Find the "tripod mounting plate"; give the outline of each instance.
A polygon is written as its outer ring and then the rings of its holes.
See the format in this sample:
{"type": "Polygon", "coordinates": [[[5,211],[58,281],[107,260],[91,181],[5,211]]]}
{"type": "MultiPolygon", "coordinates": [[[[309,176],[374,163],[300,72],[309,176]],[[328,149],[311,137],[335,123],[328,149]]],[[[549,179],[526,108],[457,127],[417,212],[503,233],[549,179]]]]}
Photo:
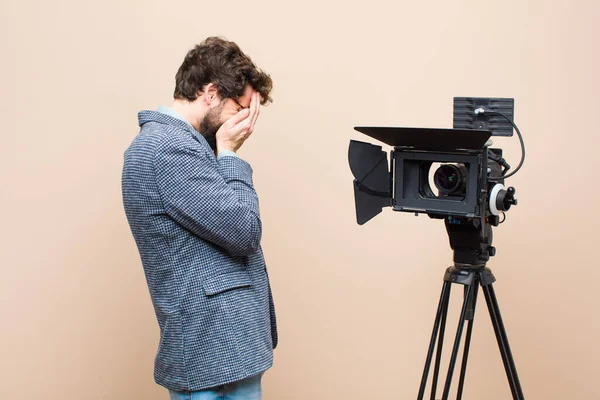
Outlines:
{"type": "Polygon", "coordinates": [[[477,276],[481,285],[486,286],[492,283],[496,280],[491,270],[484,266],[470,267],[466,268],[457,266],[452,266],[447,269],[443,280],[446,282],[468,285],[472,285],[475,276],[477,276]]]}

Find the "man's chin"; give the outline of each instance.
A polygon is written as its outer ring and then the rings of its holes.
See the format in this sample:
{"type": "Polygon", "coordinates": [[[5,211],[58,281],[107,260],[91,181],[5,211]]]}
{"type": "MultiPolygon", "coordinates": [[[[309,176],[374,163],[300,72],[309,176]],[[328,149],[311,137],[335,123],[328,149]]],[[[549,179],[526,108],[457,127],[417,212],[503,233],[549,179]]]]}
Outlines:
{"type": "Polygon", "coordinates": [[[219,120],[219,113],[215,111],[209,111],[199,123],[199,131],[206,140],[213,151],[216,151],[216,135],[218,131],[222,124],[219,120]]]}

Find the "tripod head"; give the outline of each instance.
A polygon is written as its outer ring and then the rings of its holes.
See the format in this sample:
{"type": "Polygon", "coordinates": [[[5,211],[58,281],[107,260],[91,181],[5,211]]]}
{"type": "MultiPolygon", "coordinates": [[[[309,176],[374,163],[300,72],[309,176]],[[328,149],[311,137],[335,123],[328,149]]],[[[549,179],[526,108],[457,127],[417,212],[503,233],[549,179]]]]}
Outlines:
{"type": "Polygon", "coordinates": [[[496,227],[501,223],[500,216],[518,203],[515,197],[516,191],[514,187],[505,188],[503,184],[490,182],[483,198],[484,202],[481,207],[484,211],[484,218],[469,218],[428,214],[433,219],[444,219],[445,225],[449,238],[450,245],[454,252],[453,262],[459,268],[484,267],[489,259],[496,254],[496,248],[492,246],[493,232],[492,227],[496,227]]]}
{"type": "Polygon", "coordinates": [[[492,245],[493,235],[492,226],[489,222],[485,222],[483,226],[479,226],[481,223],[479,219],[468,219],[446,218],[445,224],[449,239],[450,245],[454,252],[454,262],[457,267],[481,267],[485,266],[490,257],[495,256],[496,250],[492,245]]]}

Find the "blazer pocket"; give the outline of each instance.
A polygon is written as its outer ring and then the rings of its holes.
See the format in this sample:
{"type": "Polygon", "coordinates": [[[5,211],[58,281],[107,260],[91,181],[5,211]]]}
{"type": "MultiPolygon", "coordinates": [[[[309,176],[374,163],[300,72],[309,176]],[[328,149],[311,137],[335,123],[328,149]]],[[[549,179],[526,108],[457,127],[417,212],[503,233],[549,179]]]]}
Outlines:
{"type": "Polygon", "coordinates": [[[237,288],[247,287],[252,285],[252,281],[248,272],[244,270],[241,270],[210,277],[204,280],[203,287],[206,295],[211,296],[229,290],[237,288]]]}

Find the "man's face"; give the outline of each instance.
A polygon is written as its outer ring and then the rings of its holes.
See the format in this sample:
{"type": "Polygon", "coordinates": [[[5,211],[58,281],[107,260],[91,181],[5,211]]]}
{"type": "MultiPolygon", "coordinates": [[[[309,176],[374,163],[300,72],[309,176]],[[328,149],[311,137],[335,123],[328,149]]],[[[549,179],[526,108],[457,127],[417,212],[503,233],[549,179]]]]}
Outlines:
{"type": "Polygon", "coordinates": [[[250,85],[246,85],[244,94],[238,99],[229,98],[221,101],[213,107],[208,110],[204,116],[199,122],[199,131],[205,138],[214,152],[216,149],[216,134],[223,123],[243,109],[249,107],[252,95],[255,91],[250,85]]]}

